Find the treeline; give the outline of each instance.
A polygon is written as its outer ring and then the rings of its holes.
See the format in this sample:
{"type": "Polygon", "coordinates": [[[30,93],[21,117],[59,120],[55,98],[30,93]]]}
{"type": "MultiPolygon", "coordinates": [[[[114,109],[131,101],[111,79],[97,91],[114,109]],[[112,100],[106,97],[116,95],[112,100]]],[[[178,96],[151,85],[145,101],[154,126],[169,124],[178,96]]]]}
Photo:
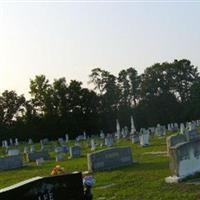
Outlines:
{"type": "Polygon", "coordinates": [[[194,67],[189,60],[184,59],[182,60],[176,60],[171,63],[158,63],[146,69],[143,74],[139,74],[135,68],[130,68],[120,71],[117,77],[105,70],[98,68],[93,69],[89,77],[89,83],[94,86],[93,91],[83,87],[81,82],[74,80],[67,82],[65,78],[55,79],[52,84],[44,75],[39,75],[30,81],[30,92],[31,98],[27,101],[23,95],[19,95],[14,91],[4,91],[0,97],[0,139],[12,138],[17,137],[21,139],[31,138],[35,140],[46,137],[54,139],[67,133],[73,137],[85,131],[89,134],[97,134],[102,130],[106,132],[111,132],[115,131],[116,124],[116,119],[119,119],[121,126],[126,126],[130,127],[130,116],[133,115],[135,122],[137,128],[144,127],[153,126],[158,123],[165,124],[172,122],[182,122],[194,119],[200,119],[200,78],[197,67],[194,67]]]}

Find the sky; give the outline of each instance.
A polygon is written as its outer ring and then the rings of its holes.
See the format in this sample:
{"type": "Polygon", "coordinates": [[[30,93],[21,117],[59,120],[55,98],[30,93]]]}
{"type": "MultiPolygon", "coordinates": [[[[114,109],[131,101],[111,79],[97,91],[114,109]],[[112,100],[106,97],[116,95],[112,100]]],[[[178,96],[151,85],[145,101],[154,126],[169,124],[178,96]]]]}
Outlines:
{"type": "Polygon", "coordinates": [[[89,75],[92,69],[98,67],[107,70],[116,75],[123,69],[130,67],[134,67],[141,74],[145,68],[159,62],[173,62],[174,59],[180,59],[187,58],[196,66],[200,66],[200,28],[199,24],[200,20],[200,1],[134,1],[70,1],[26,0],[22,1],[10,0],[0,0],[0,93],[6,90],[14,90],[19,94],[24,94],[28,96],[30,79],[33,79],[37,75],[44,74],[52,82],[54,78],[58,78],[65,77],[68,83],[72,78],[83,82],[83,87],[88,87],[89,75]]]}

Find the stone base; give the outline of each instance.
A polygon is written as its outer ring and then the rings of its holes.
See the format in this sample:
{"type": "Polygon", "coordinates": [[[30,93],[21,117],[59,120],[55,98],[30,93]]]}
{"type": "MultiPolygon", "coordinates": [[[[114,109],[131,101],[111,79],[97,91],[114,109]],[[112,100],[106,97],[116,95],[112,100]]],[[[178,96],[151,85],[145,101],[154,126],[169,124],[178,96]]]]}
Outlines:
{"type": "Polygon", "coordinates": [[[183,178],[175,176],[168,176],[170,177],[166,177],[165,180],[166,183],[177,183],[181,182],[183,178]]]}

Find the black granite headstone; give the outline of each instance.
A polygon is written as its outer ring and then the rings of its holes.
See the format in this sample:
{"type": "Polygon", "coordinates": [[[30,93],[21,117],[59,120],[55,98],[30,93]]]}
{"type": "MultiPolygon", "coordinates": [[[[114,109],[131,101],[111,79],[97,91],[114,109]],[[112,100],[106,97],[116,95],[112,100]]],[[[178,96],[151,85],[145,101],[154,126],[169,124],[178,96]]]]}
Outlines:
{"type": "Polygon", "coordinates": [[[5,200],[12,200],[16,199],[23,200],[83,200],[84,196],[83,186],[82,179],[82,174],[80,173],[76,173],[74,174],[69,174],[54,176],[44,177],[40,177],[20,183],[10,187],[0,190],[0,199],[5,200]]]}

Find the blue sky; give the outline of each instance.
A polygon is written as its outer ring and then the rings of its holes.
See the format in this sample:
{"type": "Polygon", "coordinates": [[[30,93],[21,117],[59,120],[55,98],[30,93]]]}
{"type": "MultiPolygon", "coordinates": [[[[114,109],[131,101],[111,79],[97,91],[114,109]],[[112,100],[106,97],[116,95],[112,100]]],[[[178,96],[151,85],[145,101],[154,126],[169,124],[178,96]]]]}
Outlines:
{"type": "Polygon", "coordinates": [[[116,75],[122,69],[130,67],[135,67],[141,74],[146,67],[158,62],[171,61],[178,59],[186,58],[190,59],[195,66],[200,66],[200,58],[199,54],[200,44],[200,2],[166,2],[121,2],[75,2],[77,3],[45,2],[46,1],[36,3],[28,1],[21,2],[0,0],[0,93],[6,89],[15,89],[19,94],[28,92],[30,79],[39,74],[44,74],[52,81],[54,78],[65,77],[68,82],[72,79],[76,79],[82,81],[86,87],[90,70],[96,67],[100,67],[110,71],[116,75]]]}

